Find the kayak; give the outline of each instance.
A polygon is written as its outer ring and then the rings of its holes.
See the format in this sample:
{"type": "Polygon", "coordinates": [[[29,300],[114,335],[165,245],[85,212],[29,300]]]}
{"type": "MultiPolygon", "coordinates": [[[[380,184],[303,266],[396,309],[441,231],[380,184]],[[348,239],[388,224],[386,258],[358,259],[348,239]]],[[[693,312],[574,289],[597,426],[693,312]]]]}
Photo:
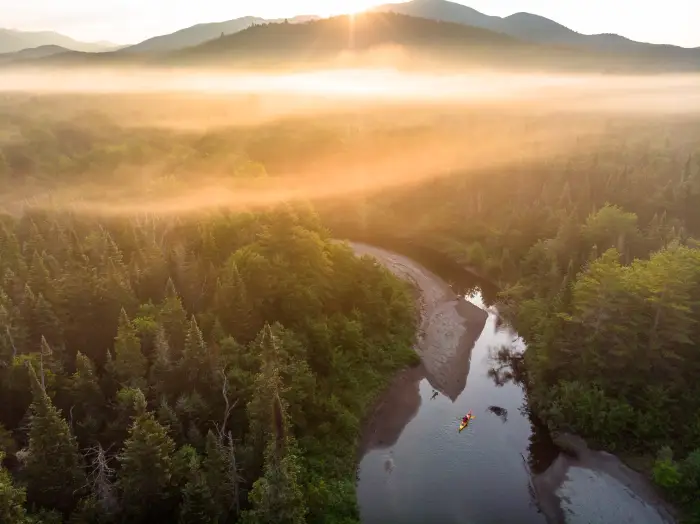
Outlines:
{"type": "Polygon", "coordinates": [[[468,421],[466,423],[462,421],[460,422],[459,431],[460,432],[468,426],[470,421],[474,418],[473,414],[472,416],[470,416],[468,421]]]}

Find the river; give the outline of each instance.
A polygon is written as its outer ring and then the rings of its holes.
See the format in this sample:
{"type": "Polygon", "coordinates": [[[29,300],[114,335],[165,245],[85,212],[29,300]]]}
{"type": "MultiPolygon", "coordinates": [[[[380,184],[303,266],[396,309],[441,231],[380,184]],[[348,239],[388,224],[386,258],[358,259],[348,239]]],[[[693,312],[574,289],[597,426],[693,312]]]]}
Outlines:
{"type": "Polygon", "coordinates": [[[545,429],[530,416],[524,391],[517,383],[494,379],[492,351],[505,346],[522,352],[526,348],[522,339],[499,319],[494,290],[466,271],[422,257],[420,261],[434,271],[405,256],[361,243],[350,243],[357,255],[370,255],[395,274],[412,282],[420,293],[421,319],[416,349],[423,363],[398,375],[379,402],[364,431],[358,470],[357,494],[363,524],[422,523],[458,524],[517,523],[673,523],[671,513],[642,476],[629,469],[612,455],[588,450],[583,442],[571,437],[579,455],[561,453],[545,429]],[[458,432],[459,418],[471,409],[476,417],[464,431],[458,432]]]}

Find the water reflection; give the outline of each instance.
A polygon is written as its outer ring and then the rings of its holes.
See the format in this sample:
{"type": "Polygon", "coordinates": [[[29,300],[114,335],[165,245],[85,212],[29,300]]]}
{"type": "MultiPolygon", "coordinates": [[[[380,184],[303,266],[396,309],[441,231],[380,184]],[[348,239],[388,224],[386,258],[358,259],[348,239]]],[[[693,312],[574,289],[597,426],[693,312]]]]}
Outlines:
{"type": "Polygon", "coordinates": [[[503,388],[506,384],[511,384],[520,388],[523,394],[523,402],[519,409],[520,413],[530,422],[531,429],[529,440],[526,464],[531,475],[536,475],[544,472],[550,467],[560,454],[560,449],[553,441],[546,425],[536,417],[529,407],[527,399],[527,393],[524,382],[524,377],[521,372],[524,347],[523,339],[518,339],[519,344],[511,346],[501,346],[496,349],[492,348],[489,357],[490,364],[487,374],[496,387],[503,388]]]}
{"type": "Polygon", "coordinates": [[[368,451],[376,449],[385,449],[394,446],[405,428],[417,414],[421,405],[421,397],[419,389],[420,382],[426,378],[425,367],[421,364],[414,368],[404,371],[393,381],[388,390],[384,393],[380,402],[376,408],[363,433],[363,437],[360,448],[360,456],[363,457],[368,451]]]}
{"type": "MultiPolygon", "coordinates": [[[[579,518],[583,522],[661,522],[655,510],[641,506],[624,481],[630,478],[610,456],[592,453],[573,459],[560,453],[545,426],[529,411],[522,373],[524,342],[499,315],[494,300],[480,294],[472,276],[462,271],[462,280],[451,276],[453,293],[467,297],[471,303],[449,300],[441,302],[444,310],[475,307],[488,311],[488,315],[479,317],[460,314],[466,321],[456,329],[447,328],[450,345],[457,339],[465,341],[457,353],[435,368],[428,369],[423,364],[400,375],[383,398],[364,435],[358,474],[358,499],[364,524],[400,522],[404,524],[431,522],[456,523],[516,522],[526,524],[561,523],[570,518],[579,518]],[[461,433],[457,431],[459,418],[471,409],[496,415],[481,417],[461,433]],[[462,331],[471,317],[477,319],[473,328],[462,331]],[[609,510],[616,505],[621,511],[609,510]]],[[[429,268],[444,278],[446,270],[429,268]]],[[[444,330],[452,317],[442,317],[444,330]]]]}
{"type": "MultiPolygon", "coordinates": [[[[497,314],[491,313],[481,325],[477,325],[476,340],[467,346],[470,366],[457,359],[451,364],[453,376],[462,375],[463,384],[455,399],[434,393],[441,391],[422,366],[406,372],[395,381],[366,432],[367,437],[359,470],[358,496],[364,524],[396,522],[408,523],[431,522],[451,523],[500,522],[544,523],[546,518],[538,511],[528,457],[532,425],[526,413],[521,410],[523,399],[521,388],[512,382],[496,389],[488,373],[492,349],[519,340],[506,326],[496,327],[497,314]],[[464,432],[458,433],[458,419],[470,410],[496,415],[479,417],[464,432]]],[[[480,297],[474,297],[476,305],[481,305],[480,297]]]]}
{"type": "Polygon", "coordinates": [[[504,346],[523,351],[524,345],[517,335],[498,315],[495,289],[490,294],[483,283],[462,269],[422,257],[414,251],[396,250],[423,264],[424,268],[451,281],[451,297],[441,301],[432,311],[435,329],[429,333],[439,358],[426,358],[424,364],[400,374],[383,397],[364,434],[358,471],[359,481],[357,490],[363,523],[424,523],[515,522],[538,524],[545,522],[544,516],[537,510],[528,457],[532,424],[526,412],[522,411],[523,391],[517,384],[504,380],[503,386],[496,388],[489,374],[491,348],[504,346]],[[462,432],[458,432],[459,419],[470,410],[497,415],[479,417],[462,432]],[[439,351],[448,347],[458,351],[439,351]]]}
{"type": "Polygon", "coordinates": [[[492,413],[501,419],[503,423],[506,423],[508,419],[508,410],[504,408],[497,406],[489,406],[486,411],[492,413]]]}

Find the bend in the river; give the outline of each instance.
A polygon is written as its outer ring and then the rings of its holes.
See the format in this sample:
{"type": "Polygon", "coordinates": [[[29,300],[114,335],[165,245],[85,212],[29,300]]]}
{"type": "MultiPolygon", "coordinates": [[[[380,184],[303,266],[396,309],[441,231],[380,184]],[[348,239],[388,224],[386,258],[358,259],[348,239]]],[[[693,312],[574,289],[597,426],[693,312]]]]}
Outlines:
{"type": "Polygon", "coordinates": [[[589,451],[581,441],[571,443],[580,450],[577,458],[559,452],[544,428],[532,421],[521,386],[494,380],[490,352],[504,345],[524,351],[524,344],[517,334],[501,322],[496,306],[485,307],[477,280],[465,270],[460,278],[451,273],[452,287],[439,276],[405,256],[365,244],[350,243],[357,255],[370,255],[396,275],[412,282],[420,293],[421,316],[416,348],[423,363],[398,375],[378,403],[364,431],[358,475],[358,499],[364,524],[399,522],[482,523],[500,522],[537,523],[585,522],[608,523],[673,523],[671,515],[644,478],[624,466],[610,454],[589,451]],[[458,419],[471,409],[477,417],[464,432],[458,433],[458,419]]]}

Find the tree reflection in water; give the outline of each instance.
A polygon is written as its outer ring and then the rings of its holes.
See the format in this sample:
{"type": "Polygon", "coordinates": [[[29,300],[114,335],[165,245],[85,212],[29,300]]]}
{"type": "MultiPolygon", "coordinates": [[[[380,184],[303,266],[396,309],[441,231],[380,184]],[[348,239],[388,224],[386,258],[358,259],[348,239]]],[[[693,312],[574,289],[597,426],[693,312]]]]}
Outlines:
{"type": "MultiPolygon", "coordinates": [[[[520,409],[521,413],[529,419],[531,427],[526,463],[531,475],[537,475],[547,470],[559,454],[560,450],[553,441],[547,427],[532,411],[529,406],[525,378],[524,357],[522,353],[505,346],[496,349],[492,349],[490,357],[491,363],[488,374],[497,387],[502,387],[508,383],[512,383],[520,387],[524,394],[524,401],[520,409]]],[[[487,409],[500,417],[507,422],[507,411],[504,416],[496,411],[504,409],[492,406],[487,409]]]]}

